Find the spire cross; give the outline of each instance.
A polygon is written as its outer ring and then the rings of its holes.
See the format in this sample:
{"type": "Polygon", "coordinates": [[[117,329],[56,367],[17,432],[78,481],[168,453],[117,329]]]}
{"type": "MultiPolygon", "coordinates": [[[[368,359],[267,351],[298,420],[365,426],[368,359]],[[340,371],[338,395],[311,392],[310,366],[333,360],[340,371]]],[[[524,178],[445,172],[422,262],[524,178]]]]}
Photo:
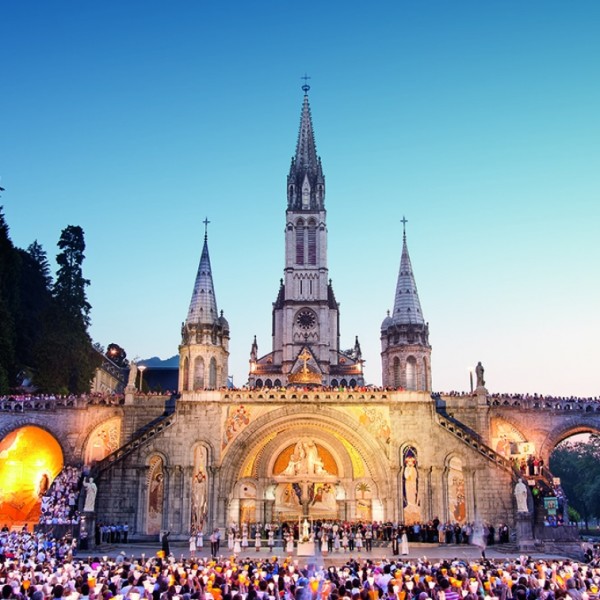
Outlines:
{"type": "Polygon", "coordinates": [[[307,364],[311,357],[311,354],[307,351],[306,347],[298,357],[299,359],[303,360],[303,372],[305,373],[308,371],[307,364]]]}
{"type": "Polygon", "coordinates": [[[406,236],[406,224],[408,221],[405,217],[404,215],[400,222],[403,224],[403,233],[404,239],[406,236]]]}
{"type": "Polygon", "coordinates": [[[305,73],[305,75],[300,78],[303,79],[305,83],[304,84],[302,87],[302,89],[305,93],[305,94],[310,90],[310,86],[307,83],[308,80],[312,78],[305,73]]]}
{"type": "Polygon", "coordinates": [[[206,217],[204,221],[203,222],[205,226],[205,240],[207,237],[207,229],[208,225],[210,222],[206,217]]]}

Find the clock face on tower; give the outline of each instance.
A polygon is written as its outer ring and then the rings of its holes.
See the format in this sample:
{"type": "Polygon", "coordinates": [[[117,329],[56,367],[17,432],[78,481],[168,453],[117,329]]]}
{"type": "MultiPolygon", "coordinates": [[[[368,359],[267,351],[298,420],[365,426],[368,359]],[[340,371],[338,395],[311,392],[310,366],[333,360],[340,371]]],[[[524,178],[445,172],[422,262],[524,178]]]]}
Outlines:
{"type": "Polygon", "coordinates": [[[316,324],[316,316],[314,312],[309,309],[302,309],[297,313],[296,318],[296,323],[298,327],[304,330],[308,330],[314,328],[316,324]]]}

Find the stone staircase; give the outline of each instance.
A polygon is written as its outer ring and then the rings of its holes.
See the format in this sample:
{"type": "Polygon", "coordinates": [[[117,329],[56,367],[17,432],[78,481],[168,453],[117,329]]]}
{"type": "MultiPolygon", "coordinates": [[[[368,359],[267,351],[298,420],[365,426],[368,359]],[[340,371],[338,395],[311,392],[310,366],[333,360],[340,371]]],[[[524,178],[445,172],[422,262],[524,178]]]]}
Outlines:
{"type": "Polygon", "coordinates": [[[156,436],[175,423],[176,419],[176,413],[170,412],[155,419],[143,427],[135,433],[131,441],[116,450],[94,466],[91,474],[95,479],[104,472],[109,469],[156,436]]]}
{"type": "Polygon", "coordinates": [[[471,430],[466,426],[453,418],[443,411],[436,405],[436,420],[439,425],[447,431],[478,452],[487,459],[503,469],[514,475],[515,473],[512,463],[481,441],[480,436],[471,430]]]}

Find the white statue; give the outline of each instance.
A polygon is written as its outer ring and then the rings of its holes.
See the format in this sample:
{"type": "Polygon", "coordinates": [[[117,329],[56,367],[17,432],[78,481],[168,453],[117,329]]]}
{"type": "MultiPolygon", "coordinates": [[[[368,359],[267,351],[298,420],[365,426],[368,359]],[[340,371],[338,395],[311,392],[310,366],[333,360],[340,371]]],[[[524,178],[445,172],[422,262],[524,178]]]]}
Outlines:
{"type": "Polygon", "coordinates": [[[132,361],[130,364],[129,376],[128,377],[127,387],[131,387],[135,388],[136,379],[137,375],[138,368],[136,363],[132,361]]]}
{"type": "Polygon", "coordinates": [[[282,472],[283,475],[327,475],[329,474],[325,468],[322,460],[319,455],[317,446],[314,441],[308,438],[302,438],[296,443],[293,454],[291,455],[286,467],[282,472]]]}
{"type": "Polygon", "coordinates": [[[309,540],[310,534],[310,526],[308,520],[305,518],[302,525],[302,538],[304,541],[309,540]]]}
{"type": "Polygon", "coordinates": [[[527,499],[528,493],[527,488],[525,484],[521,478],[515,486],[514,490],[514,494],[516,499],[517,505],[517,512],[525,513],[529,512],[527,504],[527,499]]]}
{"type": "Polygon", "coordinates": [[[93,512],[95,509],[95,503],[97,492],[97,486],[94,482],[93,478],[89,478],[88,480],[83,482],[83,486],[86,490],[86,494],[84,506],[84,512],[93,512]]]}

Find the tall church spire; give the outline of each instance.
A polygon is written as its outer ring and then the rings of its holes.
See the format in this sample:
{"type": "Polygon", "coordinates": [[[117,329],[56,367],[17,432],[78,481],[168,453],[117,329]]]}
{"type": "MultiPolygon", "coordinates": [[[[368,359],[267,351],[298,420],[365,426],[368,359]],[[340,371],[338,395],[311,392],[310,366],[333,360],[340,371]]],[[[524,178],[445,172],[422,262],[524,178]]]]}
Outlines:
{"type": "Polygon", "coordinates": [[[281,281],[272,313],[272,352],[259,357],[256,340],[251,347],[249,385],[259,387],[284,386],[290,384],[314,384],[350,387],[363,384],[362,359],[358,343],[349,350],[340,350],[339,307],[334,295],[327,264],[327,235],[326,212],[324,204],[325,184],[321,162],[317,154],[306,80],[305,75],[304,93],[296,149],[287,178],[287,207],[285,217],[285,256],[284,277],[281,281]]]}
{"type": "Polygon", "coordinates": [[[425,322],[423,317],[416,285],[406,241],[406,225],[407,221],[404,217],[401,221],[403,224],[403,245],[399,272],[397,282],[394,306],[392,317],[395,323],[423,325],[425,322]]]}
{"type": "Polygon", "coordinates": [[[429,328],[423,317],[406,240],[406,220],[403,216],[403,242],[400,266],[397,282],[393,313],[384,319],[381,326],[382,362],[382,384],[387,387],[403,388],[408,390],[431,391],[431,347],[429,343],[429,328]]]}
{"type": "Polygon", "coordinates": [[[209,222],[206,218],[204,222],[205,228],[204,243],[196,278],[191,300],[186,321],[186,325],[194,323],[199,324],[211,325],[218,319],[218,315],[208,247],[207,238],[207,227],[209,222]]]}
{"type": "Polygon", "coordinates": [[[308,96],[309,87],[306,83],[303,87],[304,95],[300,123],[295,155],[292,160],[288,177],[288,209],[297,210],[317,210],[324,209],[325,184],[320,157],[317,154],[311,114],[308,96]]]}
{"type": "Polygon", "coordinates": [[[180,363],[179,374],[179,390],[184,393],[205,389],[212,389],[227,386],[228,364],[229,325],[222,313],[218,315],[211,268],[207,238],[207,227],[210,222],[206,218],[204,222],[205,227],[204,242],[187,317],[181,328],[182,341],[179,350],[180,363]]]}

